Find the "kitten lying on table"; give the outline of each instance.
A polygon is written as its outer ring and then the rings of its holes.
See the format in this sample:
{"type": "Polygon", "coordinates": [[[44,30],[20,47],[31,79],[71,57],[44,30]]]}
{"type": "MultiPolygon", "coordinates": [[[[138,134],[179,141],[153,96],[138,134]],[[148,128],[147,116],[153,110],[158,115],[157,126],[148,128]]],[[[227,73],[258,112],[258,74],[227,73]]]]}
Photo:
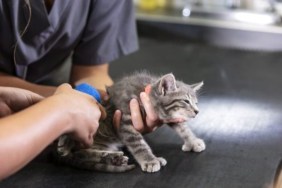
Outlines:
{"type": "Polygon", "coordinates": [[[95,170],[107,172],[123,172],[131,169],[136,166],[132,164],[128,164],[128,157],[124,156],[124,153],[120,150],[122,146],[126,146],[129,151],[141,167],[144,172],[156,172],[160,170],[161,166],[165,166],[167,162],[164,158],[155,156],[141,134],[133,128],[130,114],[129,103],[132,98],[136,98],[140,103],[142,115],[145,116],[145,112],[139,97],[140,92],[146,90],[154,107],[155,111],[163,122],[175,130],[184,141],[182,148],[183,151],[189,151],[200,152],[205,150],[205,144],[203,140],[196,137],[187,125],[188,120],[195,117],[198,112],[196,92],[202,87],[203,82],[191,85],[188,85],[180,81],[176,81],[173,74],[167,74],[160,77],[153,76],[147,73],[143,72],[134,74],[123,78],[108,89],[110,100],[104,105],[108,114],[107,119],[101,122],[96,135],[94,139],[94,143],[92,147],[87,149],[82,149],[78,147],[76,142],[71,139],[66,135],[59,138],[57,152],[57,158],[59,162],[69,165],[84,169],[95,170]],[[115,130],[112,124],[113,115],[116,109],[120,109],[122,112],[121,124],[119,129],[115,130]]]}

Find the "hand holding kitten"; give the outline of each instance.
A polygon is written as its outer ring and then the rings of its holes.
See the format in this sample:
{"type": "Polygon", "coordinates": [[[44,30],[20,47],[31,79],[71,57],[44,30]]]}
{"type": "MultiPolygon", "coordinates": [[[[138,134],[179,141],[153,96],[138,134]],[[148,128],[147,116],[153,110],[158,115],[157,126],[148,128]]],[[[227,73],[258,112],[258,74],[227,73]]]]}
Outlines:
{"type": "MultiPolygon", "coordinates": [[[[133,125],[136,130],[141,133],[148,133],[154,131],[155,129],[163,124],[161,120],[160,120],[155,112],[152,104],[150,101],[149,96],[145,92],[141,92],[140,94],[140,98],[141,100],[147,115],[146,117],[146,121],[144,122],[140,111],[140,107],[138,102],[135,98],[130,101],[130,108],[132,120],[133,125]]],[[[121,115],[121,111],[117,110],[115,113],[113,121],[114,125],[116,129],[119,129],[120,125],[121,115]]]]}

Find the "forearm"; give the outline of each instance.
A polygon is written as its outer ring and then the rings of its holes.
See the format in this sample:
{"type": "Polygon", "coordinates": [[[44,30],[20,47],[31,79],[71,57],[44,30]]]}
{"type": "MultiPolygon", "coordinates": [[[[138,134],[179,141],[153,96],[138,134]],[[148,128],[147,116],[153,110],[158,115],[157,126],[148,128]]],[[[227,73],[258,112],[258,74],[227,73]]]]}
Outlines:
{"type": "Polygon", "coordinates": [[[63,111],[65,103],[64,101],[60,101],[55,97],[51,97],[25,110],[5,118],[0,119],[0,162],[1,166],[0,171],[0,180],[4,178],[18,170],[29,162],[53,141],[62,134],[68,132],[70,128],[69,114],[63,111]]]}
{"type": "Polygon", "coordinates": [[[72,69],[71,78],[71,82],[74,86],[75,85],[82,82],[86,82],[101,90],[105,90],[105,86],[109,86],[113,84],[113,82],[109,74],[109,64],[101,64],[103,65],[87,66],[73,65],[72,69]]]}
{"type": "Polygon", "coordinates": [[[14,76],[9,75],[0,72],[0,85],[3,86],[15,87],[19,88],[26,89],[39,94],[46,97],[47,96],[49,96],[53,94],[56,88],[51,86],[47,86],[34,84],[16,77],[14,76]]]}

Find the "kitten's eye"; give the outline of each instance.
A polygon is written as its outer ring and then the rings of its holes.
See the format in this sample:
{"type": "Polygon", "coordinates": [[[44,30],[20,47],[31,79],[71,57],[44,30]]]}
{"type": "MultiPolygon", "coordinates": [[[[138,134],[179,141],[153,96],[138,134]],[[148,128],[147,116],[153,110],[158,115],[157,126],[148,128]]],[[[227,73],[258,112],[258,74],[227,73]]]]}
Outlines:
{"type": "Polygon", "coordinates": [[[184,100],[185,103],[190,104],[190,101],[188,100],[184,100]]]}

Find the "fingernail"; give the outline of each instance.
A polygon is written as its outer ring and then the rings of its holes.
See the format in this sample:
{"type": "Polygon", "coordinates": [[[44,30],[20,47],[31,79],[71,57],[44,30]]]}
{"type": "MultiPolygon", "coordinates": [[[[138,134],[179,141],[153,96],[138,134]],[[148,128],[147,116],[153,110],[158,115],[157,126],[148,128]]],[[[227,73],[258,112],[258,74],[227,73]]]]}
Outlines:
{"type": "Polygon", "coordinates": [[[157,126],[153,128],[152,131],[155,131],[158,127],[157,126]]]}
{"type": "Polygon", "coordinates": [[[133,100],[132,98],[130,102],[134,104],[138,104],[138,102],[136,98],[133,98],[133,100]]]}
{"type": "Polygon", "coordinates": [[[120,115],[121,113],[121,111],[120,110],[116,110],[115,113],[116,115],[120,115]]]}
{"type": "Polygon", "coordinates": [[[141,98],[146,98],[147,96],[145,92],[141,92],[140,95],[141,98]]]}
{"type": "Polygon", "coordinates": [[[109,100],[109,96],[108,95],[104,95],[106,96],[103,96],[103,100],[105,101],[109,100]]]}

